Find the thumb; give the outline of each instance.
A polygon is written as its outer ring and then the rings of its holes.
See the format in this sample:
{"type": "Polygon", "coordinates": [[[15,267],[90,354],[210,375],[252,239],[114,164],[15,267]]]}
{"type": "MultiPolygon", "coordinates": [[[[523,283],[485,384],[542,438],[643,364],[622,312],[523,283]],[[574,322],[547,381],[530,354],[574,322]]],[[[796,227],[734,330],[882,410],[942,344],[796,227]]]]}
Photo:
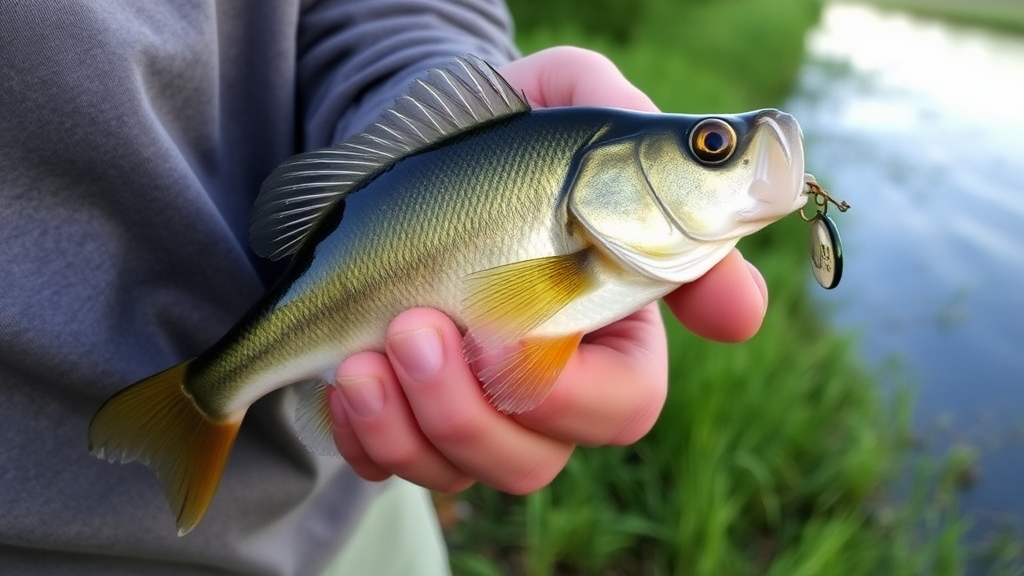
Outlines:
{"type": "Polygon", "coordinates": [[[503,66],[499,70],[509,83],[524,91],[530,103],[540,107],[569,106],[604,106],[654,112],[659,111],[649,97],[627,80],[613,62],[602,54],[582,48],[563,46],[543,50],[503,66]]]}

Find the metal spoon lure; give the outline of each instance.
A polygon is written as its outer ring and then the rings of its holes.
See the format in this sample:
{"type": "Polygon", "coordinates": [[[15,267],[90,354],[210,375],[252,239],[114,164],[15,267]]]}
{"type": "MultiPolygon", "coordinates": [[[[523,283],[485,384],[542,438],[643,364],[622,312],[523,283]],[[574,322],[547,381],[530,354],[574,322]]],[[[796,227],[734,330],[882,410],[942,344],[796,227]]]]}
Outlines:
{"type": "Polygon", "coordinates": [[[800,210],[800,217],[810,224],[809,249],[812,273],[816,281],[825,289],[832,289],[839,285],[843,270],[843,248],[836,223],[826,214],[829,202],[835,205],[843,213],[851,207],[846,201],[837,201],[822,187],[817,183],[813,175],[804,174],[804,193],[813,196],[816,207],[816,214],[809,218],[800,210]]]}

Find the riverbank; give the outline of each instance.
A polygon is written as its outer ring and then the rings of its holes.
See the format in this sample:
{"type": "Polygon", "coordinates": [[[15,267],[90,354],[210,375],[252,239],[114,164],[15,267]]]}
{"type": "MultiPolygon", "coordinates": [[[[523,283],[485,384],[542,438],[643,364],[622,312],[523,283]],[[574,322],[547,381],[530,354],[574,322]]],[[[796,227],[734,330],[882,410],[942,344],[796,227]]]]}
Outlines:
{"type": "Polygon", "coordinates": [[[862,0],[866,3],[887,9],[904,10],[926,16],[940,18],[952,21],[1004,30],[1015,33],[1024,33],[1024,3],[1017,0],[973,0],[966,2],[959,0],[862,0]]]}
{"type": "MultiPolygon", "coordinates": [[[[955,473],[925,476],[911,503],[891,503],[886,488],[904,465],[909,433],[907,399],[885,400],[874,379],[855,359],[851,340],[830,330],[810,293],[805,224],[793,216],[742,244],[743,253],[761,269],[771,290],[771,301],[762,331],[748,343],[730,346],[700,340],[669,321],[672,381],[665,411],[654,430],[634,447],[579,449],[565,470],[548,489],[521,499],[477,487],[458,497],[452,508],[472,514],[447,529],[456,575],[529,574],[633,575],[874,574],[960,574],[967,554],[959,539],[965,526],[955,517],[955,473]]],[[[525,53],[555,44],[587,45],[608,55],[667,112],[733,112],[781,105],[792,89],[803,59],[804,37],[818,19],[821,4],[815,0],[765,1],[595,0],[582,12],[573,0],[511,1],[525,53]]],[[[816,174],[827,185],[827,174],[816,174]]]]}

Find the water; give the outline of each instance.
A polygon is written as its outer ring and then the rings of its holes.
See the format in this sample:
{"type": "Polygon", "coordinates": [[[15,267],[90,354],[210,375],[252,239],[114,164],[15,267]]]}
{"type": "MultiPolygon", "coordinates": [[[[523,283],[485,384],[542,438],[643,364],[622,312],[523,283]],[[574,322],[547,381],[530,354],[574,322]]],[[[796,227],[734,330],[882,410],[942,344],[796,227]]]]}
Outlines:
{"type": "Polygon", "coordinates": [[[834,194],[849,201],[854,209],[844,214],[830,210],[842,233],[846,257],[843,284],[820,298],[838,325],[861,334],[861,355],[876,367],[895,360],[916,390],[914,424],[920,435],[940,451],[957,442],[967,442],[980,449],[979,482],[964,494],[962,506],[977,522],[1024,526],[1024,36],[1015,37],[846,3],[827,6],[820,29],[812,36],[799,94],[789,106],[805,129],[808,169],[834,194]]]}

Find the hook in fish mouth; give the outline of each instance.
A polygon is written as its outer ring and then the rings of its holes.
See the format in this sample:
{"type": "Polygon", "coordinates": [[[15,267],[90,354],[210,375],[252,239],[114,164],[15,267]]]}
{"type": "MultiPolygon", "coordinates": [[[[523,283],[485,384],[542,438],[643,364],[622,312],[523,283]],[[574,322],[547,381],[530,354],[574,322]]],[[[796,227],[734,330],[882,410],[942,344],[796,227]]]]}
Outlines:
{"type": "MultiPolygon", "coordinates": [[[[827,214],[828,203],[832,203],[841,212],[845,212],[852,207],[846,200],[838,200],[834,197],[822,186],[818,183],[812,174],[808,173],[804,175],[804,186],[802,190],[803,194],[812,197],[821,214],[827,214]]],[[[810,222],[815,218],[806,216],[801,207],[800,214],[801,218],[806,222],[810,222]]]]}

